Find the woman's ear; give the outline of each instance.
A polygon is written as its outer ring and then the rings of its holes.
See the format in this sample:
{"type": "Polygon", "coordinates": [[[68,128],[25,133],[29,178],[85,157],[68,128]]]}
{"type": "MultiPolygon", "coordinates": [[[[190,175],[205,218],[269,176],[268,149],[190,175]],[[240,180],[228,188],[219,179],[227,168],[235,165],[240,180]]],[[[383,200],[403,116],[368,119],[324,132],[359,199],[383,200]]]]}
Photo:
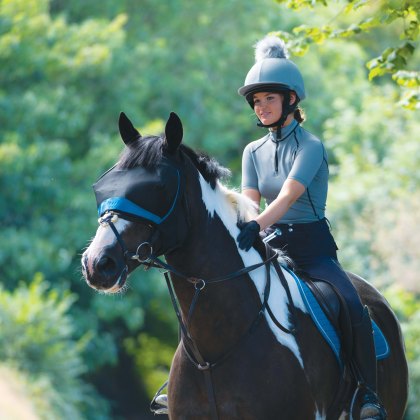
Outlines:
{"type": "Polygon", "coordinates": [[[291,91],[293,92],[290,92],[290,98],[289,105],[291,105],[295,103],[296,101],[296,97],[297,97],[295,92],[291,91]]]}

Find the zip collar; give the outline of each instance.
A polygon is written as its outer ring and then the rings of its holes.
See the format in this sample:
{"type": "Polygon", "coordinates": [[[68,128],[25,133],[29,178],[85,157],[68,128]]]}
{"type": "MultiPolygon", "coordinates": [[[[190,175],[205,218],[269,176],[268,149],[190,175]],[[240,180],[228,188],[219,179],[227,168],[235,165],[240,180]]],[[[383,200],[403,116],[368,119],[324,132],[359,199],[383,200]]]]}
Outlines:
{"type": "Polygon", "coordinates": [[[277,143],[283,141],[291,135],[298,125],[298,121],[294,119],[289,125],[282,127],[281,134],[281,138],[277,140],[277,130],[269,130],[269,138],[275,143],[277,143]]]}
{"type": "Polygon", "coordinates": [[[277,134],[278,130],[270,131],[269,133],[269,137],[274,144],[275,142],[274,163],[274,175],[278,176],[278,168],[279,164],[278,159],[278,149],[280,142],[281,142],[287,139],[295,130],[298,125],[298,122],[294,119],[290,124],[285,127],[282,127],[281,134],[281,138],[277,140],[277,134]]]}

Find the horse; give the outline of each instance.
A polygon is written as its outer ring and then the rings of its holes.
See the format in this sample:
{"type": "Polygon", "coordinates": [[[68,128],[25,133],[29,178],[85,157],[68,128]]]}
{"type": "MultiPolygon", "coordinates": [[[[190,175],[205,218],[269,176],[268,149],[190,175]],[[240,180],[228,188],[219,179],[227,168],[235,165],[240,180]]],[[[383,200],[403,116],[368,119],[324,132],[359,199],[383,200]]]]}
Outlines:
{"type": "MultiPolygon", "coordinates": [[[[172,301],[180,323],[181,339],[173,357],[169,375],[168,396],[170,419],[278,420],[339,419],[358,418],[357,412],[352,418],[352,409],[358,384],[349,370],[342,367],[310,317],[286,255],[267,246],[259,239],[248,252],[239,249],[236,238],[239,233],[238,222],[252,220],[257,211],[251,201],[239,193],[226,187],[222,181],[230,172],[206,154],[197,152],[182,143],[183,129],[181,120],[174,112],[169,115],[163,135],[142,136],[125,114],[120,113],[119,130],[125,146],[116,164],[101,177],[94,186],[100,218],[96,234],[82,257],[82,271],[88,285],[102,292],[115,293],[125,289],[128,275],[139,266],[164,268],[172,301]]],[[[389,357],[378,361],[378,392],[390,420],[402,419],[407,401],[407,366],[402,335],[397,319],[384,297],[370,283],[352,274],[351,279],[373,319],[382,330],[389,343],[389,357]]]]}

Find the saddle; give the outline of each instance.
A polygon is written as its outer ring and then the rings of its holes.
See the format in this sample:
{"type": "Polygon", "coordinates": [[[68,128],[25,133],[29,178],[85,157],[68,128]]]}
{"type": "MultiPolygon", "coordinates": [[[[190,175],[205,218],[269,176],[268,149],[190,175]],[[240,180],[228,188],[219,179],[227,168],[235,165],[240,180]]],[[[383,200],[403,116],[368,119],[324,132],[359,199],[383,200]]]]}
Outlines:
{"type": "Polygon", "coordinates": [[[314,296],[328,320],[335,330],[341,345],[341,352],[340,357],[344,362],[351,360],[353,348],[353,334],[351,321],[347,304],[340,292],[329,283],[322,280],[309,277],[306,273],[298,272],[298,275],[305,283],[314,296]]]}
{"type": "MultiPolygon", "coordinates": [[[[306,273],[291,270],[286,268],[295,280],[303,300],[314,323],[333,351],[341,368],[348,364],[351,361],[353,352],[353,335],[352,326],[346,302],[337,289],[325,281],[309,277],[306,273]]],[[[375,349],[377,360],[381,360],[389,356],[390,351],[388,343],[382,332],[376,323],[372,320],[375,349]]]]}

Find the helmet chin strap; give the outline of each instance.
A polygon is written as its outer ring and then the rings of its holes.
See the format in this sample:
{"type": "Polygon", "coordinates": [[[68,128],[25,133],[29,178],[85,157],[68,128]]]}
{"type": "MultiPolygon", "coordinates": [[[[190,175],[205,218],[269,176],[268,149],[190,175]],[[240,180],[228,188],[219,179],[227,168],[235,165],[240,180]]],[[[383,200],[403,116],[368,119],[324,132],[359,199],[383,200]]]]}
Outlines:
{"type": "Polygon", "coordinates": [[[283,95],[282,113],[278,121],[274,123],[267,125],[263,124],[258,118],[257,126],[267,128],[277,127],[277,132],[276,136],[277,140],[281,140],[281,131],[282,127],[286,120],[289,114],[295,110],[298,103],[297,97],[293,104],[290,104],[290,98],[291,96],[289,92],[284,92],[283,95]]]}

